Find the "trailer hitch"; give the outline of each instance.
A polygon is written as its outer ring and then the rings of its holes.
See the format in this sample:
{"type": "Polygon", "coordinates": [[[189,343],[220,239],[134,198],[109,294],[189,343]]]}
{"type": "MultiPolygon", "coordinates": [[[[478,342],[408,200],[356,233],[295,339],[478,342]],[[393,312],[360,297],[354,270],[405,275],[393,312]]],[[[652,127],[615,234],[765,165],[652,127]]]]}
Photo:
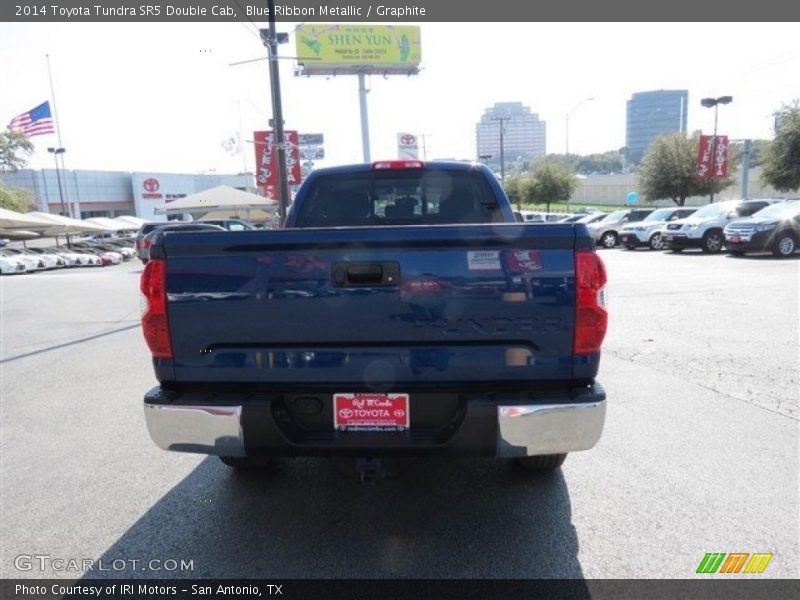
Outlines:
{"type": "Polygon", "coordinates": [[[356,462],[356,468],[359,474],[361,483],[364,485],[373,485],[385,477],[385,471],[381,460],[373,458],[359,458],[356,462]]]}

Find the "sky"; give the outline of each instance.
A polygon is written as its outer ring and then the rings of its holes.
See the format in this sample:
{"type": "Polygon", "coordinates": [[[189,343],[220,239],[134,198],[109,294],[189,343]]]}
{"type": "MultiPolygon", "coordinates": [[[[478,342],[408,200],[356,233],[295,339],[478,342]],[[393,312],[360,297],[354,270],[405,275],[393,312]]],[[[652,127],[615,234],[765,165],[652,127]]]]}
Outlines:
{"type": "MultiPolygon", "coordinates": [[[[733,103],[719,109],[719,132],[734,138],[772,138],[772,112],[800,96],[800,51],[795,24],[565,23],[421,23],[422,51],[421,73],[416,76],[369,77],[368,103],[373,160],[396,157],[396,133],[409,132],[425,136],[427,158],[475,159],[475,123],[494,102],[521,101],[547,123],[547,152],[564,153],[566,112],[587,97],[594,97],[570,115],[569,152],[583,154],[620,149],[625,143],[625,102],[633,92],[657,89],[689,89],[688,131],[713,129],[713,110],[700,108],[701,97],[733,95],[733,103]]],[[[229,155],[221,143],[241,130],[246,141],[272,117],[266,60],[232,67],[233,63],[266,55],[252,23],[153,24],[41,23],[12,24],[0,24],[0,126],[51,97],[45,55],[49,53],[67,168],[82,169],[195,173],[206,172],[232,173],[253,169],[253,144],[245,144],[244,154],[229,155]]],[[[357,77],[294,77],[295,62],[289,58],[280,61],[285,128],[324,134],[326,157],[317,167],[362,161],[357,77]]],[[[50,167],[52,159],[45,149],[57,143],[55,136],[38,136],[30,167],[50,167]]],[[[288,58],[294,55],[294,36],[279,52],[288,58]]],[[[279,31],[292,32],[297,23],[280,23],[279,31]]]]}

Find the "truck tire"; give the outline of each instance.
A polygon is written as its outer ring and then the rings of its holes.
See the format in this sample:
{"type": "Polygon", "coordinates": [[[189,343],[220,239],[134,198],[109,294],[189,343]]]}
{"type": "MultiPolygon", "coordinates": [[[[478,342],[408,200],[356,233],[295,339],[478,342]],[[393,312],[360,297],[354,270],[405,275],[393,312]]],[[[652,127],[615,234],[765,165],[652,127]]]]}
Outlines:
{"type": "Polygon", "coordinates": [[[723,234],[718,230],[708,230],[703,236],[701,244],[702,251],[705,253],[715,254],[720,252],[723,247],[723,234]]]}
{"type": "Polygon", "coordinates": [[[525,469],[532,472],[543,473],[549,473],[560,467],[565,461],[567,454],[540,455],[538,456],[518,457],[514,459],[516,464],[525,469]]]}
{"type": "Polygon", "coordinates": [[[220,461],[227,466],[237,470],[254,470],[266,468],[273,463],[272,459],[264,457],[233,457],[219,456],[220,461]]]}
{"type": "Polygon", "coordinates": [[[793,234],[788,232],[779,235],[773,246],[772,252],[774,256],[784,258],[792,256],[797,248],[797,242],[793,234]]]}

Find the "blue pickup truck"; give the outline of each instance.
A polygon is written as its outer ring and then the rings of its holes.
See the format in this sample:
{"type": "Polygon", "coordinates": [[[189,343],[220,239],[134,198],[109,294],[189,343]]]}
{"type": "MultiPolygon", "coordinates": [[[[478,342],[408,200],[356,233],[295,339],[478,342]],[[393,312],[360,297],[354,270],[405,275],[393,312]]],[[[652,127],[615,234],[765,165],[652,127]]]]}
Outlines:
{"type": "Polygon", "coordinates": [[[159,384],[144,395],[146,423],[153,441],[163,449],[216,455],[233,468],[260,467],[274,457],[308,455],[352,456],[370,462],[386,457],[441,454],[511,458],[536,472],[559,468],[568,452],[591,449],[600,438],[605,418],[605,391],[595,380],[608,319],[604,301],[605,271],[585,224],[518,224],[499,182],[485,166],[452,162],[391,161],[315,170],[300,188],[282,229],[233,232],[171,232],[155,236],[141,281],[145,311],[141,322],[159,384]]]}

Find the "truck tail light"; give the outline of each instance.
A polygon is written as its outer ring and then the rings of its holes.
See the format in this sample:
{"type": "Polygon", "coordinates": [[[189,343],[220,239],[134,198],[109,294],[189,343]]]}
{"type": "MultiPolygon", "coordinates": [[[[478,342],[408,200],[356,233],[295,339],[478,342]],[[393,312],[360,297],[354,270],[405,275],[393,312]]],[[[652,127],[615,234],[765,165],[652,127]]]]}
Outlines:
{"type": "Polygon", "coordinates": [[[605,305],[605,286],[607,279],[604,265],[598,254],[594,251],[586,251],[582,250],[575,253],[576,299],[576,305],[574,339],[574,354],[591,354],[599,351],[607,330],[608,320],[608,314],[605,305]]]}
{"type": "Polygon", "coordinates": [[[151,260],[145,265],[140,282],[140,289],[142,296],[142,327],[145,340],[154,358],[173,358],[173,353],[171,344],[167,308],[166,283],[166,263],[162,260],[151,260]]]}
{"type": "Polygon", "coordinates": [[[419,169],[424,168],[424,162],[416,160],[392,160],[388,161],[380,161],[372,163],[372,170],[405,169],[414,168],[419,169]]]}

